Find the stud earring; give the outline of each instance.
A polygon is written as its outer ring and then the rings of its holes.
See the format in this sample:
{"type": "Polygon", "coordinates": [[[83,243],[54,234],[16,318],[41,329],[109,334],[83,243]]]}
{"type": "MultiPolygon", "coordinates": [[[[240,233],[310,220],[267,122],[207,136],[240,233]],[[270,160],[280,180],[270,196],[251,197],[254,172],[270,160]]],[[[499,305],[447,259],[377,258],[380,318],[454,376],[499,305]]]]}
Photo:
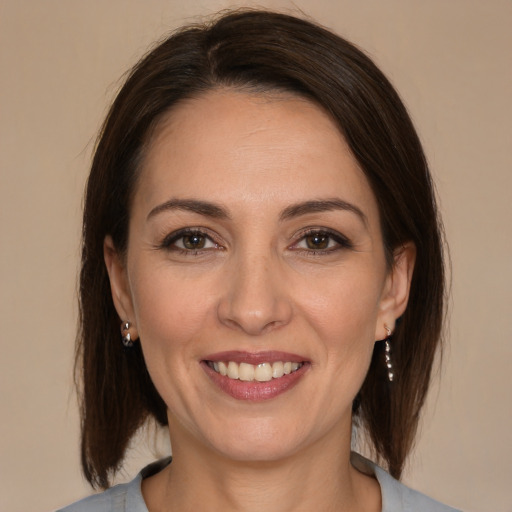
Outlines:
{"type": "Polygon", "coordinates": [[[133,346],[134,342],[131,337],[129,330],[131,326],[130,322],[125,321],[121,323],[121,337],[123,345],[127,348],[131,348],[133,346]]]}
{"type": "Polygon", "coordinates": [[[385,343],[385,361],[387,372],[389,382],[393,382],[394,378],[394,374],[393,367],[391,360],[391,346],[390,342],[392,337],[392,333],[390,328],[384,325],[387,335],[384,341],[385,343]]]}

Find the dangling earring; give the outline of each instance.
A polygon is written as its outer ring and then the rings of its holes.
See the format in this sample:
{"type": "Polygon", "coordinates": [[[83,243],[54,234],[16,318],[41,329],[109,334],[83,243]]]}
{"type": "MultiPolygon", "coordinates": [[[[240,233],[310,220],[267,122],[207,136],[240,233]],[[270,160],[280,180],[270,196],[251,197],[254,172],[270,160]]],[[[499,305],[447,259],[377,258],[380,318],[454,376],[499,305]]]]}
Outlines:
{"type": "Polygon", "coordinates": [[[131,337],[129,330],[131,326],[130,322],[121,322],[121,337],[123,345],[127,348],[131,348],[133,346],[134,342],[131,337]]]}
{"type": "Polygon", "coordinates": [[[391,329],[385,325],[385,329],[387,333],[387,335],[384,341],[385,343],[385,362],[387,369],[387,373],[389,382],[393,382],[394,378],[394,373],[392,364],[391,359],[391,347],[390,343],[392,335],[391,329]]]}

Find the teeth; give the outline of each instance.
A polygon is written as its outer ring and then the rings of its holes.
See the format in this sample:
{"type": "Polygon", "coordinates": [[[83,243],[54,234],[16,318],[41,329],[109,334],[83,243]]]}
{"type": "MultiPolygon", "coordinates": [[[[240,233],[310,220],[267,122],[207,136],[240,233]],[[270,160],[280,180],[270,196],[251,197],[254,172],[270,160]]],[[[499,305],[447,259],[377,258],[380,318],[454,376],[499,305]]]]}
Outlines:
{"type": "Polygon", "coordinates": [[[226,376],[227,374],[227,365],[223,362],[219,362],[218,365],[218,369],[219,370],[215,369],[215,362],[214,365],[214,369],[219,372],[222,376],[226,376]]]}
{"type": "Polygon", "coordinates": [[[272,365],[269,363],[263,363],[256,366],[254,372],[254,378],[256,381],[263,382],[272,380],[273,374],[272,369],[272,365]]]}
{"type": "Polygon", "coordinates": [[[253,365],[245,363],[240,363],[238,373],[238,378],[243,381],[253,381],[254,379],[255,373],[255,369],[253,365]]]}
{"type": "Polygon", "coordinates": [[[283,363],[279,361],[272,364],[272,377],[275,378],[279,378],[283,376],[284,374],[284,367],[283,363]]]}
{"type": "Polygon", "coordinates": [[[236,363],[231,361],[228,363],[227,372],[227,376],[232,379],[238,379],[239,377],[239,365],[236,363]]]}
{"type": "Polygon", "coordinates": [[[290,362],[283,362],[279,361],[272,363],[267,362],[254,365],[243,362],[239,364],[233,361],[225,362],[220,361],[218,362],[209,362],[209,366],[222,376],[226,376],[231,379],[238,379],[242,381],[252,382],[253,381],[263,382],[282,377],[291,373],[302,367],[304,363],[290,362]]]}

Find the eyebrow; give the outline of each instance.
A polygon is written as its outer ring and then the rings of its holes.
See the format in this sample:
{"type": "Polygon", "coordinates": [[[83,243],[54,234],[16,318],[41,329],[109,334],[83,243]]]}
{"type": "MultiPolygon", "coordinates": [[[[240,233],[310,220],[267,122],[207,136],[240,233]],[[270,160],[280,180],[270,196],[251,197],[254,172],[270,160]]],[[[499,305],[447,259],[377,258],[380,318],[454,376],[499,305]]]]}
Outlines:
{"type": "Polygon", "coordinates": [[[281,221],[308,214],[313,213],[337,210],[349,211],[357,215],[364,224],[368,227],[368,220],[366,216],[360,208],[353,204],[338,198],[331,198],[331,199],[307,201],[291,205],[283,210],[280,216],[281,221]]]}
{"type": "Polygon", "coordinates": [[[156,215],[165,211],[178,210],[189,211],[201,215],[218,219],[229,219],[230,216],[225,208],[212,203],[204,201],[192,199],[171,199],[157,206],[150,211],[147,217],[148,220],[156,215]]]}
{"type": "MultiPolygon", "coordinates": [[[[332,199],[306,201],[294,204],[287,207],[280,213],[280,220],[282,221],[312,213],[340,210],[352,212],[357,215],[366,226],[369,224],[366,216],[360,208],[348,202],[338,198],[330,198],[332,199]]],[[[179,210],[188,211],[208,217],[219,219],[230,219],[231,217],[225,208],[216,204],[205,201],[193,199],[175,199],[173,198],[153,208],[147,216],[147,220],[165,211],[179,210]]]]}

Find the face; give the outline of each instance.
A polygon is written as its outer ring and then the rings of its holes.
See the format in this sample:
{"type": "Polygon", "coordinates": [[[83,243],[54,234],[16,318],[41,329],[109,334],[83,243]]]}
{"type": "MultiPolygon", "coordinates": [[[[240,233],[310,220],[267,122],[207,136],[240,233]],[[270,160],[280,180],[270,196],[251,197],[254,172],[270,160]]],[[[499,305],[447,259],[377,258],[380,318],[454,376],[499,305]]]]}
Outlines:
{"type": "Polygon", "coordinates": [[[179,104],[155,132],[137,184],[130,219],[128,250],[125,258],[119,258],[109,238],[105,241],[105,256],[118,316],[134,324],[152,380],[167,405],[173,450],[191,445],[237,460],[276,460],[322,444],[336,446],[350,444],[351,406],[368,370],[375,340],[385,338],[385,324],[391,328],[406,305],[412,262],[405,249],[391,270],[386,264],[376,201],[362,171],[330,117],[311,102],[290,96],[267,96],[222,89],[179,104]]]}

